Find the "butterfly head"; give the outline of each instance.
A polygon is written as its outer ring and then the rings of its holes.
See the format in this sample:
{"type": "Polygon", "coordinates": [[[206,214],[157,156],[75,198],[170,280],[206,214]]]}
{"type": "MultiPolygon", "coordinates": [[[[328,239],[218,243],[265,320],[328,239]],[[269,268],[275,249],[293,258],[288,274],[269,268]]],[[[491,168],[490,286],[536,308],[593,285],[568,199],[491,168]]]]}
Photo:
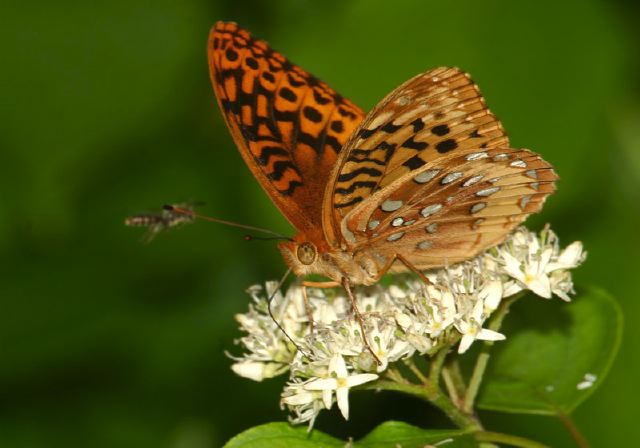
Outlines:
{"type": "Polygon", "coordinates": [[[299,276],[314,274],[325,276],[335,281],[340,282],[346,278],[353,284],[372,284],[377,281],[380,268],[380,264],[376,259],[366,252],[355,254],[339,249],[333,249],[324,245],[319,245],[299,236],[290,241],[282,241],[278,246],[287,265],[292,268],[293,272],[299,276]]]}
{"type": "Polygon", "coordinates": [[[293,240],[280,242],[278,246],[287,265],[292,268],[296,275],[301,276],[312,274],[319,274],[339,281],[343,275],[328,248],[320,247],[309,239],[298,234],[293,240]]]}
{"type": "Polygon", "coordinates": [[[314,271],[314,266],[318,260],[318,249],[316,245],[309,241],[300,241],[298,238],[293,240],[283,241],[277,245],[278,246],[287,264],[293,269],[296,274],[301,275],[314,271]]]}

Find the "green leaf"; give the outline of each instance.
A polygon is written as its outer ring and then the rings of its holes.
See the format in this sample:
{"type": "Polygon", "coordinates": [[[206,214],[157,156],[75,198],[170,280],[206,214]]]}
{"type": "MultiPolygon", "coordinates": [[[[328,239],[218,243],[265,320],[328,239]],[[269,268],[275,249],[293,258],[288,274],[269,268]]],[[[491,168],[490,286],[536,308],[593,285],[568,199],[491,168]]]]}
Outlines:
{"type": "Polygon", "coordinates": [[[463,431],[449,430],[426,430],[401,422],[390,421],[382,424],[377,427],[362,439],[354,444],[354,448],[379,448],[395,446],[400,446],[403,448],[422,448],[429,444],[433,444],[447,440],[449,442],[444,445],[448,448],[457,448],[476,447],[477,445],[472,436],[467,434],[463,431]]]}
{"type": "Polygon", "coordinates": [[[496,345],[477,406],[482,409],[518,413],[552,415],[571,412],[602,383],[614,359],[620,344],[622,332],[622,316],[620,308],[612,297],[602,289],[592,287],[580,292],[570,304],[556,300],[548,302],[532,297],[521,299],[507,319],[502,331],[507,337],[506,341],[496,345]],[[585,375],[597,378],[590,387],[581,389],[577,386],[585,381],[585,375]]]}
{"type": "Polygon", "coordinates": [[[249,429],[232,438],[225,446],[225,448],[273,448],[296,447],[304,448],[319,447],[344,447],[345,442],[327,435],[319,431],[315,430],[308,432],[306,426],[293,426],[287,423],[281,422],[275,422],[262,425],[249,429]]]}
{"type": "MultiPolygon", "coordinates": [[[[401,446],[405,448],[422,448],[429,444],[433,444],[447,440],[447,448],[469,448],[478,446],[472,436],[462,431],[450,430],[426,430],[401,422],[392,421],[381,424],[361,440],[350,445],[354,448],[380,448],[392,446],[401,446]]],[[[299,447],[303,448],[318,447],[326,448],[337,447],[343,448],[346,442],[327,435],[317,430],[313,430],[309,433],[306,427],[295,427],[285,423],[270,423],[249,429],[230,440],[224,448],[248,448],[259,447],[270,448],[299,447]]]]}

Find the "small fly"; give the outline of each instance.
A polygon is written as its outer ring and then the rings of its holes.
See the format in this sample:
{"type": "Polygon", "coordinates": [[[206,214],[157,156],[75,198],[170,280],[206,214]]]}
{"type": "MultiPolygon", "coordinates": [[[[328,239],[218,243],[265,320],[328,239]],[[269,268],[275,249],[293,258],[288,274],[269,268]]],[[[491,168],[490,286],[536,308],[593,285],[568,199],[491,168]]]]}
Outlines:
{"type": "Polygon", "coordinates": [[[133,227],[147,227],[147,230],[140,240],[145,243],[150,243],[157,235],[170,229],[182,226],[194,222],[196,217],[193,211],[194,207],[201,204],[197,203],[188,202],[162,206],[162,210],[157,213],[150,213],[133,215],[126,218],[124,222],[126,226],[133,227]]]}

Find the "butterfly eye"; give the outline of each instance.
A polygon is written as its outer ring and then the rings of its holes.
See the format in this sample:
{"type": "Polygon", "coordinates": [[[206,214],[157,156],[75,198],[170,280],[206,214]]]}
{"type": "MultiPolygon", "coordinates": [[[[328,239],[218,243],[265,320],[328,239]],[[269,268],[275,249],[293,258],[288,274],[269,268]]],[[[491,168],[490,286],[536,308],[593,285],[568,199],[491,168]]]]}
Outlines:
{"type": "Polygon", "coordinates": [[[297,249],[297,255],[298,259],[301,263],[305,265],[309,265],[313,264],[315,260],[317,255],[317,250],[314,244],[306,242],[299,245],[297,249]]]}

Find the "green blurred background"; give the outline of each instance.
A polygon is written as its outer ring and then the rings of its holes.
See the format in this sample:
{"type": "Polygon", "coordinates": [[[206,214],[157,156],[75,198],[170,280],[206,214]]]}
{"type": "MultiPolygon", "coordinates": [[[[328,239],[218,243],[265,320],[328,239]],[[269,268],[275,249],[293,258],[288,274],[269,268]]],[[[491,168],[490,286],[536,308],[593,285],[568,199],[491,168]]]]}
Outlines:
{"type": "MultiPolygon", "coordinates": [[[[5,0],[0,7],[0,338],[0,447],[214,447],[251,425],[286,418],[277,406],[281,379],[259,384],[234,377],[226,354],[239,334],[232,316],[247,307],[246,286],[282,275],[284,265],[272,243],[243,242],[241,230],[203,223],[161,236],[151,245],[139,244],[140,232],[122,226],[123,217],[166,203],[191,199],[207,201],[203,211],[219,217],[289,232],[289,227],[257,185],[239,157],[214,102],[208,76],[206,45],[208,30],[216,20],[235,20],[367,110],[390,90],[417,73],[439,65],[458,65],[471,73],[516,145],[535,149],[556,166],[562,181],[542,214],[528,222],[534,228],[550,221],[564,242],[584,240],[590,259],[576,274],[576,282],[601,284],[619,298],[628,320],[622,350],[605,384],[576,413],[576,419],[594,446],[625,446],[638,439],[637,382],[640,377],[639,333],[633,319],[640,313],[638,263],[640,244],[640,10],[636,2],[593,0],[519,2],[507,1],[219,1],[135,0],[40,2],[5,0]]],[[[413,401],[385,395],[354,394],[352,420],[344,425],[333,412],[320,417],[318,426],[335,434],[359,436],[377,422],[393,417],[424,426],[445,425],[443,418],[413,401]]],[[[548,418],[485,416],[494,427],[539,437],[559,447],[569,443],[559,424],[548,418]]]]}

